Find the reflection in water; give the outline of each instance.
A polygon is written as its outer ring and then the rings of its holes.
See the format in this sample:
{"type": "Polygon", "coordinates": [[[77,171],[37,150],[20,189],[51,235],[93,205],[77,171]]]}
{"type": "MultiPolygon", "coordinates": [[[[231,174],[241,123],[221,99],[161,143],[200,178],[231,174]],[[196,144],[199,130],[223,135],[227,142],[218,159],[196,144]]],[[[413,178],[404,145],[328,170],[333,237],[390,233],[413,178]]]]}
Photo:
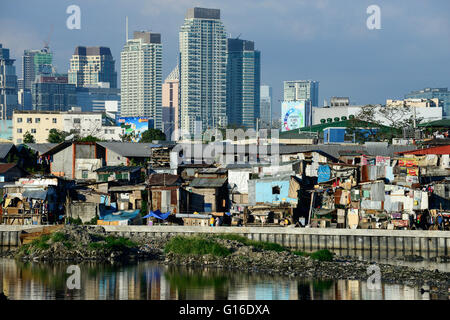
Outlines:
{"type": "Polygon", "coordinates": [[[191,300],[195,299],[202,300],[313,300],[397,300],[448,299],[448,297],[420,293],[418,289],[401,285],[382,284],[381,290],[368,290],[366,281],[348,280],[322,280],[293,279],[285,277],[250,273],[239,273],[215,269],[166,266],[151,262],[142,262],[132,265],[116,265],[93,263],[79,263],[81,271],[81,290],[68,290],[65,283],[69,276],[66,272],[68,263],[25,263],[9,259],[0,259],[0,289],[11,299],[34,300],[45,299],[120,300],[124,299],[139,300],[191,300]]]}

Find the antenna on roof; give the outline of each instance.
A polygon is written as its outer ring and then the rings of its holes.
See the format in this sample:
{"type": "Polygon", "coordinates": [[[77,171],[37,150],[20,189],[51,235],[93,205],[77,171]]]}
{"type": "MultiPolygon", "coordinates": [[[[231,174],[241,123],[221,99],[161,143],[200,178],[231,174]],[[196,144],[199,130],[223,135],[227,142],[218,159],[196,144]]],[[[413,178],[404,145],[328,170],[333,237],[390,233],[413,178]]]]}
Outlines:
{"type": "Polygon", "coordinates": [[[126,40],[128,43],[128,16],[126,16],[126,40]]]}
{"type": "Polygon", "coordinates": [[[239,39],[242,34],[241,32],[236,38],[237,39],[239,39]]]}

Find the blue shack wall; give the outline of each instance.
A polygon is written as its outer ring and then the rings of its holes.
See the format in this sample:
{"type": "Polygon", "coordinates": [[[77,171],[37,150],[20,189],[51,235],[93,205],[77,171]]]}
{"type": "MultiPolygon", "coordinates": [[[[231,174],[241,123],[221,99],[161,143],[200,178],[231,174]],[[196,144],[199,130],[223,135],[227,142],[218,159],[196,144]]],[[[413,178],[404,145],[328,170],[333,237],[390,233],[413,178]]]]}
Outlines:
{"type": "Polygon", "coordinates": [[[256,203],[273,203],[288,202],[292,202],[297,203],[298,199],[290,198],[288,196],[289,190],[290,180],[269,181],[259,180],[255,180],[255,195],[256,203]],[[278,186],[280,189],[280,194],[273,194],[272,191],[274,186],[278,186]]]}

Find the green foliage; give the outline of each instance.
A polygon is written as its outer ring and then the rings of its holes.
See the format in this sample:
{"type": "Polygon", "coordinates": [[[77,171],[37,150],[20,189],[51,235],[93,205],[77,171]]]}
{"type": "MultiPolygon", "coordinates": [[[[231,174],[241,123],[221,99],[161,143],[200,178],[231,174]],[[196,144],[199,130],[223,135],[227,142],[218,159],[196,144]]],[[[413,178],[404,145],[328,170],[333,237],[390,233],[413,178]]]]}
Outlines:
{"type": "Polygon", "coordinates": [[[230,250],[219,244],[213,240],[198,236],[194,237],[176,236],[171,239],[165,246],[165,252],[167,253],[171,252],[172,253],[186,255],[201,255],[210,254],[214,256],[226,256],[230,254],[230,250]]]}
{"type": "Polygon", "coordinates": [[[145,143],[150,143],[154,140],[166,140],[165,134],[160,130],[151,128],[146,131],[142,133],[142,136],[140,142],[145,143]]]}
{"type": "Polygon", "coordinates": [[[89,221],[84,224],[86,225],[97,225],[97,222],[99,218],[97,214],[95,217],[94,217],[89,221]]]}
{"type": "Polygon", "coordinates": [[[65,139],[69,134],[69,133],[62,131],[61,131],[57,129],[53,128],[49,130],[49,135],[47,141],[50,143],[61,143],[65,141],[65,139]]]}
{"type": "Polygon", "coordinates": [[[134,248],[138,246],[138,244],[126,238],[122,237],[109,236],[105,237],[99,236],[98,239],[99,241],[89,243],[87,247],[91,250],[104,250],[119,251],[123,251],[130,248],[134,248]]]}
{"type": "Polygon", "coordinates": [[[28,131],[24,134],[23,139],[23,143],[35,143],[35,139],[33,135],[28,131]]]}
{"type": "Polygon", "coordinates": [[[133,248],[138,246],[138,244],[126,238],[122,237],[107,236],[105,239],[106,245],[105,243],[105,248],[118,251],[123,250],[127,248],[133,248]]]}
{"type": "Polygon", "coordinates": [[[103,248],[104,246],[104,244],[97,242],[92,242],[88,244],[88,248],[92,250],[99,250],[103,248]]]}
{"type": "Polygon", "coordinates": [[[321,250],[311,253],[310,255],[312,259],[320,261],[326,261],[330,262],[333,261],[333,254],[331,251],[324,249],[325,250],[321,250]]]}
{"type": "Polygon", "coordinates": [[[51,238],[53,242],[62,242],[66,240],[67,238],[65,234],[61,232],[57,232],[52,234],[51,238]]]}
{"type": "Polygon", "coordinates": [[[237,241],[243,244],[248,246],[252,246],[261,250],[274,251],[279,252],[286,251],[287,249],[281,245],[275,243],[251,240],[245,237],[235,234],[221,234],[216,237],[221,239],[228,240],[232,240],[237,241]]]}
{"type": "Polygon", "coordinates": [[[67,220],[67,224],[80,225],[82,225],[83,224],[81,218],[79,218],[79,217],[75,219],[71,217],[70,216],[67,220]]]}
{"type": "Polygon", "coordinates": [[[50,235],[42,235],[42,236],[32,241],[31,244],[30,248],[31,250],[38,249],[45,250],[49,248],[51,246],[48,244],[48,240],[50,240],[50,235]]]}
{"type": "Polygon", "coordinates": [[[97,142],[102,141],[102,140],[98,138],[91,135],[90,135],[86,136],[87,137],[77,139],[78,142],[97,142]]]}
{"type": "Polygon", "coordinates": [[[305,252],[301,251],[293,251],[294,254],[298,256],[303,256],[305,257],[310,256],[311,258],[312,259],[320,261],[326,261],[330,262],[333,261],[333,253],[330,251],[326,249],[322,250],[319,250],[312,253],[305,252]]]}
{"type": "Polygon", "coordinates": [[[303,256],[305,257],[310,256],[310,253],[309,253],[302,251],[293,251],[293,255],[294,254],[298,256],[303,256]]]}

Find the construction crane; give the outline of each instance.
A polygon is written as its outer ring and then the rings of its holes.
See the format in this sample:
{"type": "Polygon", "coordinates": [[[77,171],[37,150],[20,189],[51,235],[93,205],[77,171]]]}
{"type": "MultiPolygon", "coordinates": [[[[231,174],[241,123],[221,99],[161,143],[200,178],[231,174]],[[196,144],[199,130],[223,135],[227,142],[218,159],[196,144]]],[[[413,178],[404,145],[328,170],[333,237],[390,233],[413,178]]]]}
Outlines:
{"type": "Polygon", "coordinates": [[[44,43],[44,50],[45,48],[48,53],[49,50],[49,45],[51,37],[51,36],[53,32],[54,27],[53,24],[51,24],[49,33],[47,38],[48,39],[43,41],[44,43]]]}

